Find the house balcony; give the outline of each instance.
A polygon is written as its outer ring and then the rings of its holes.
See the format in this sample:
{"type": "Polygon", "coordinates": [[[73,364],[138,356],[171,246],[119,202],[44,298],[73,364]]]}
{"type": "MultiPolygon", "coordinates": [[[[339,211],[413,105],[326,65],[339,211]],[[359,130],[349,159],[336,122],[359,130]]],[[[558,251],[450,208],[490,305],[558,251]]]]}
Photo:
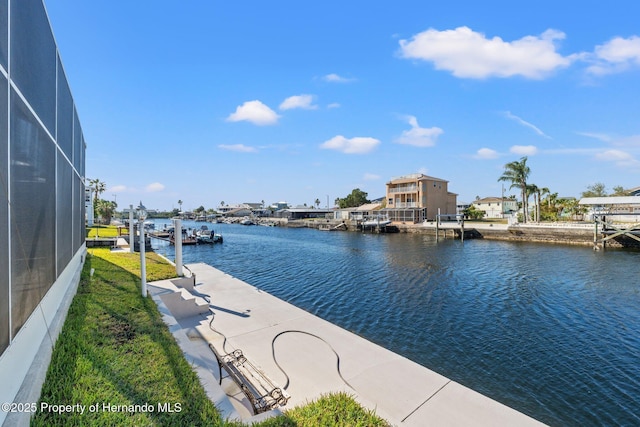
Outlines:
{"type": "Polygon", "coordinates": [[[414,202],[396,202],[393,207],[396,208],[419,208],[418,203],[414,202]]]}

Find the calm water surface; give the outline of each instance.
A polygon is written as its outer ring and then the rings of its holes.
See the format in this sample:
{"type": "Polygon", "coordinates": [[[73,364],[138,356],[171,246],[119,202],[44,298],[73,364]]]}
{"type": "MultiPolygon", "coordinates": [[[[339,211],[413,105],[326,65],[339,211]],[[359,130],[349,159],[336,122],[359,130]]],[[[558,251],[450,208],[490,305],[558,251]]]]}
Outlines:
{"type": "MultiPolygon", "coordinates": [[[[476,240],[436,242],[433,236],[402,234],[382,235],[238,225],[209,224],[224,236],[223,245],[184,247],[184,263],[204,262],[421,364],[437,372],[550,425],[640,425],[640,252],[624,251],[594,252],[589,248],[476,240]]],[[[154,239],[155,250],[173,260],[174,248],[154,239]]],[[[185,227],[200,227],[200,223],[185,222],[185,227]]]]}

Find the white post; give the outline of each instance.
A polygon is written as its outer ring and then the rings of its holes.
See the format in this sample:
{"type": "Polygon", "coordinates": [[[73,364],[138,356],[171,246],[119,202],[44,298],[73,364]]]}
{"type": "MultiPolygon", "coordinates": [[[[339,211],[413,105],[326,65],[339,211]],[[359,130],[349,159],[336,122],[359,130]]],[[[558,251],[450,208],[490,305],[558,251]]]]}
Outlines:
{"type": "Polygon", "coordinates": [[[90,227],[94,227],[94,217],[93,194],[93,187],[87,187],[85,190],[85,204],[88,226],[90,227]],[[88,191],[88,197],[87,194],[87,189],[88,191]]]}
{"type": "Polygon", "coordinates": [[[135,234],[134,233],[134,216],[133,205],[130,205],[129,220],[129,237],[130,249],[130,253],[134,253],[135,234]]]}
{"type": "Polygon", "coordinates": [[[140,248],[141,270],[141,286],[142,296],[146,298],[147,296],[146,270],[145,245],[145,241],[144,224],[142,219],[140,219],[139,224],[139,235],[140,239],[139,242],[140,248]]]}
{"type": "Polygon", "coordinates": [[[182,249],[182,230],[181,219],[174,219],[174,238],[175,256],[175,260],[176,272],[177,276],[181,277],[183,276],[182,249]]]}

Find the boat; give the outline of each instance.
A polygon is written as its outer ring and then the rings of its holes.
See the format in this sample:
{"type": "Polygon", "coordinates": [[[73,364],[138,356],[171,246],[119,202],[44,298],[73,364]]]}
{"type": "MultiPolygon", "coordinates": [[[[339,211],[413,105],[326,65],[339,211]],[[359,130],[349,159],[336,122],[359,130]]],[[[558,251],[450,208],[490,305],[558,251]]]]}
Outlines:
{"type": "Polygon", "coordinates": [[[213,243],[222,243],[223,239],[222,235],[216,234],[213,230],[209,230],[207,226],[203,225],[200,230],[196,234],[196,238],[198,243],[204,243],[202,244],[213,243]]]}
{"type": "Polygon", "coordinates": [[[346,224],[343,222],[341,223],[336,225],[326,224],[321,224],[318,226],[318,230],[323,231],[331,231],[346,230],[347,228],[346,224]]]}
{"type": "Polygon", "coordinates": [[[254,225],[255,223],[248,217],[244,217],[239,223],[242,225],[254,225]]]}
{"type": "MultiPolygon", "coordinates": [[[[191,236],[187,234],[183,228],[182,233],[182,245],[193,245],[197,244],[197,240],[196,236],[191,235],[191,236]]],[[[169,241],[171,245],[175,245],[175,234],[174,232],[170,232],[170,234],[169,241]]]]}
{"type": "Polygon", "coordinates": [[[372,216],[366,217],[362,223],[363,228],[364,227],[384,227],[390,224],[391,224],[392,221],[388,219],[388,217],[384,215],[374,215],[376,216],[372,216]]]}

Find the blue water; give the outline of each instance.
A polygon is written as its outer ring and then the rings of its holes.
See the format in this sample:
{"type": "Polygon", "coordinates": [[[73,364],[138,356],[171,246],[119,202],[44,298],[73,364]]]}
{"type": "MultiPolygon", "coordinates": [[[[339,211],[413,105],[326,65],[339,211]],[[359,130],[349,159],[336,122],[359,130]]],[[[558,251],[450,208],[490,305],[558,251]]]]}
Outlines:
{"type": "MultiPolygon", "coordinates": [[[[408,358],[541,421],[554,426],[640,425],[640,252],[613,250],[594,252],[590,248],[477,240],[436,242],[433,236],[406,234],[383,235],[270,227],[212,224],[224,238],[224,244],[184,247],[183,263],[204,262],[408,358]]],[[[173,260],[174,248],[154,239],[155,250],[173,260]]],[[[200,223],[185,222],[184,226],[199,227],[200,223]]]]}

